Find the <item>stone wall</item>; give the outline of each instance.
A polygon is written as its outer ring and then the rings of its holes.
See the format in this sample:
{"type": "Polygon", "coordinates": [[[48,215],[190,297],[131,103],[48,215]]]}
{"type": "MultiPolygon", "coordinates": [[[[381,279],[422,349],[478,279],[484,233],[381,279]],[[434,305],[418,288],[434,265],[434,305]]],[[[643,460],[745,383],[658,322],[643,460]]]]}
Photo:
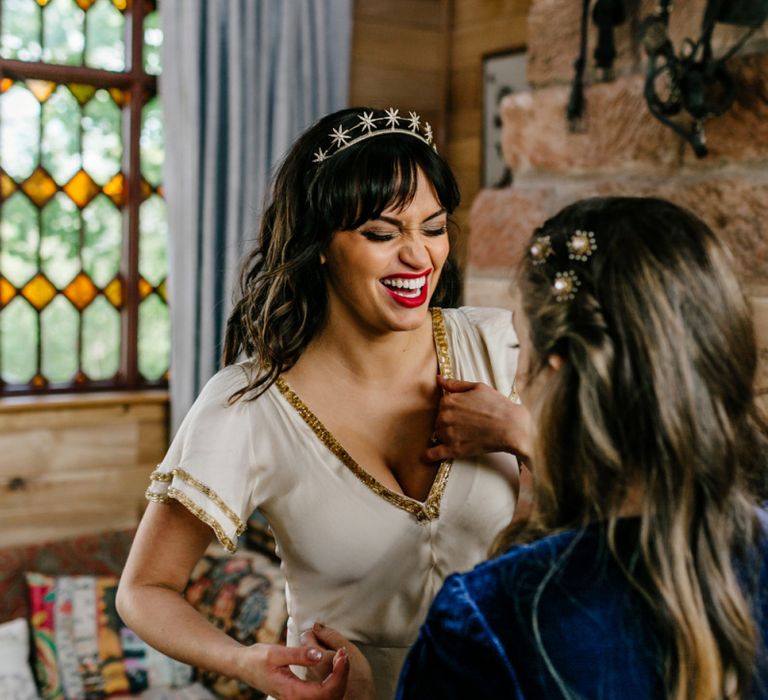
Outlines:
{"type": "MultiPolygon", "coordinates": [[[[465,302],[472,305],[510,305],[510,272],[533,228],[565,205],[581,197],[604,194],[657,195],[691,208],[725,238],[738,261],[743,281],[753,301],[764,366],[759,385],[768,393],[768,40],[768,27],[763,27],[739,55],[728,63],[737,83],[736,103],[725,115],[705,123],[709,156],[698,160],[688,144],[650,115],[643,97],[644,54],[636,39],[637,23],[654,9],[654,0],[627,1],[632,17],[616,31],[617,60],[614,80],[597,83],[593,72],[587,72],[585,128],[581,133],[570,133],[565,117],[575,59],[578,53],[579,2],[572,0],[533,0],[528,16],[529,92],[509,96],[503,106],[504,154],[514,172],[514,185],[508,189],[482,190],[472,202],[465,302]]],[[[670,33],[678,50],[682,37],[698,37],[704,0],[675,2],[670,33]]],[[[716,52],[730,46],[744,29],[719,25],[713,39],[716,52]]],[[[590,56],[595,44],[593,29],[589,44],[590,56]]]]}

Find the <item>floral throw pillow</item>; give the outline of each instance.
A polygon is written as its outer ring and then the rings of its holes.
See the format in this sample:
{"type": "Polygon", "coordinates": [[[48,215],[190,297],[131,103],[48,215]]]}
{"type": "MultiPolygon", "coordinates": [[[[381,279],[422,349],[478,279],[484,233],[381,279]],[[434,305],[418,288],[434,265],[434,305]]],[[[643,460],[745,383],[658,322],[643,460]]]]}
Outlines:
{"type": "MultiPolygon", "coordinates": [[[[284,641],[287,618],[284,578],[278,564],[265,554],[247,551],[233,555],[212,547],[195,567],[185,593],[187,600],[213,623],[228,634],[244,644],[263,643],[280,643],[284,641]]],[[[213,690],[217,696],[231,700],[255,700],[266,696],[236,681],[219,675],[201,671],[200,676],[204,684],[213,690]]]]}
{"type": "Polygon", "coordinates": [[[181,686],[191,682],[192,669],[151,649],[123,624],[116,611],[115,602],[117,578],[102,576],[66,576],[54,577],[29,572],[26,576],[34,646],[35,672],[43,700],[73,700],[139,692],[154,684],[163,687],[181,686]]]}

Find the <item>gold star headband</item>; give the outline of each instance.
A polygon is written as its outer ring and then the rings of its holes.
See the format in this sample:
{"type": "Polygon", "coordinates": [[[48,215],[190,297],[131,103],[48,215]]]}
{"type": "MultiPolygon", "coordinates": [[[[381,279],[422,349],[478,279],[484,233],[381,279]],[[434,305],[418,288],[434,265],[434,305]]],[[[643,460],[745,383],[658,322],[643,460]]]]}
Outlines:
{"type": "Polygon", "coordinates": [[[431,125],[426,121],[422,127],[420,116],[411,110],[407,116],[399,116],[399,109],[389,108],[383,116],[375,117],[373,111],[368,112],[364,111],[358,116],[359,122],[349,127],[341,125],[333,129],[329,136],[332,142],[326,149],[320,148],[314,153],[313,163],[320,164],[336,153],[364,140],[377,136],[395,133],[416,137],[437,151],[436,146],[433,142],[433,133],[431,125]]]}
{"type": "MultiPolygon", "coordinates": [[[[566,243],[569,259],[582,262],[586,262],[598,248],[594,233],[590,231],[576,230],[571,236],[566,243]]],[[[581,281],[574,270],[557,271],[551,288],[555,298],[559,303],[573,299],[581,285],[581,281]]],[[[549,257],[555,254],[550,236],[537,236],[529,248],[529,253],[535,266],[544,264],[549,257]]]]}

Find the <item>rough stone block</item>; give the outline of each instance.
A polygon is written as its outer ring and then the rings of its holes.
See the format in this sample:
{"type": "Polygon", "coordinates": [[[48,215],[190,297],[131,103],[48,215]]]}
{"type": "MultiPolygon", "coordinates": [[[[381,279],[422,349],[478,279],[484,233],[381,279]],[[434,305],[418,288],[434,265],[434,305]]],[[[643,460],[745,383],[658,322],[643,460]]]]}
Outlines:
{"type": "Polygon", "coordinates": [[[510,270],[515,266],[521,255],[526,242],[535,228],[546,219],[553,206],[553,192],[551,188],[513,188],[481,190],[474,201],[470,213],[469,265],[476,270],[491,269],[510,270]]]}
{"type": "Polygon", "coordinates": [[[587,88],[584,133],[570,133],[565,113],[569,94],[568,87],[552,87],[508,96],[502,103],[501,110],[503,125],[503,152],[514,173],[547,172],[553,173],[616,172],[657,174],[661,172],[672,172],[681,162],[682,139],[650,115],[643,97],[643,82],[639,76],[631,76],[587,88]]]}
{"type": "MultiPolygon", "coordinates": [[[[573,64],[579,53],[581,5],[577,0],[534,0],[528,15],[528,79],[532,86],[540,86],[568,83],[572,80],[574,72],[573,64]]],[[[641,20],[654,12],[658,0],[641,0],[637,2],[625,2],[629,18],[615,29],[614,38],[617,57],[614,66],[616,76],[645,70],[646,56],[638,35],[641,20]]],[[[701,33],[701,24],[705,0],[689,0],[675,3],[670,22],[670,37],[678,54],[686,38],[698,39],[701,33]]],[[[742,27],[717,24],[713,37],[713,48],[717,56],[721,55],[736,43],[745,31],[742,27]]],[[[590,19],[588,43],[589,68],[585,76],[590,83],[598,78],[592,57],[597,40],[597,29],[590,19]]],[[[750,41],[745,48],[758,47],[768,36],[768,24],[765,24],[750,41]]]]}

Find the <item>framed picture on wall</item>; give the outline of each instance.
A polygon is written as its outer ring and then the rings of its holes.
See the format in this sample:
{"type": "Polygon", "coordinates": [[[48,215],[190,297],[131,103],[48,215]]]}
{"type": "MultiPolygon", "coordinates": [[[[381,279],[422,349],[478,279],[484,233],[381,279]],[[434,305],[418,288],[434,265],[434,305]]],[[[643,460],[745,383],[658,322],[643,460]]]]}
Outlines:
{"type": "Polygon", "coordinates": [[[512,172],[504,161],[502,151],[500,103],[507,95],[528,90],[526,75],[526,56],[524,48],[488,54],[483,57],[483,118],[482,183],[483,187],[502,187],[512,183],[512,172]]]}

